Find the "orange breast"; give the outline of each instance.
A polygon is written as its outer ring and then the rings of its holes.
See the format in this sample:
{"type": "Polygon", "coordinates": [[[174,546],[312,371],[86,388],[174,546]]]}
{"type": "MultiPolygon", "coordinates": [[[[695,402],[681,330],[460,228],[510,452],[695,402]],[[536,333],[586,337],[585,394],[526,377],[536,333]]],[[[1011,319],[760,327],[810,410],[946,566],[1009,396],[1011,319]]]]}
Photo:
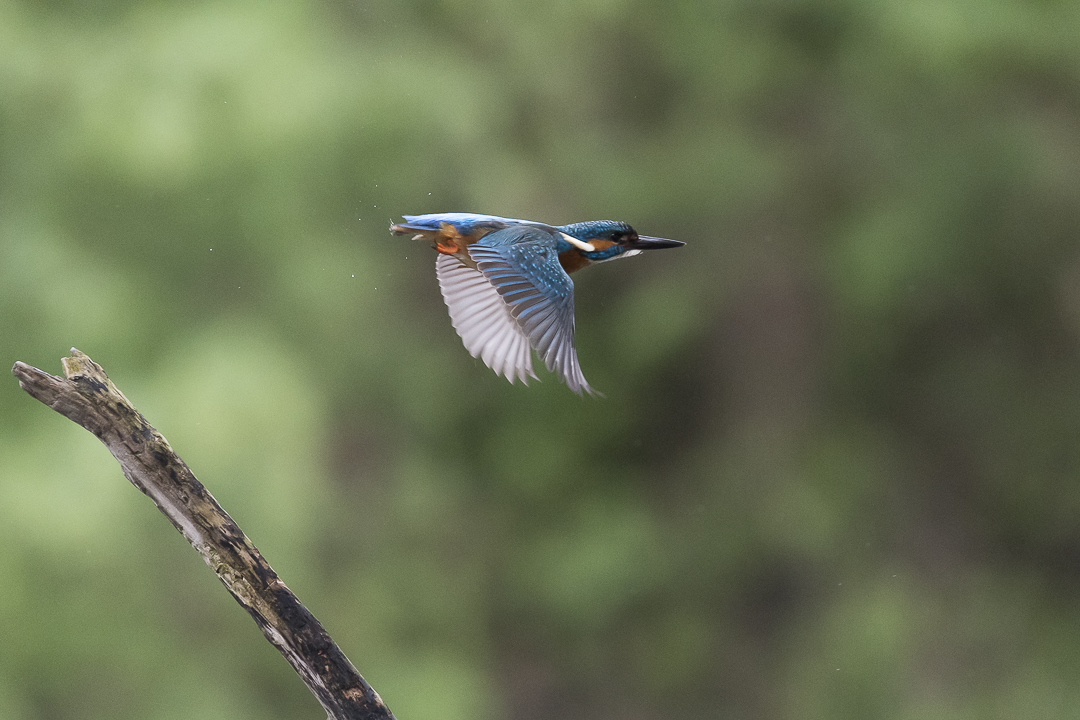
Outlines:
{"type": "Polygon", "coordinates": [[[582,255],[577,249],[572,249],[559,254],[559,261],[564,270],[569,274],[581,269],[585,267],[589,264],[589,260],[582,255]]]}

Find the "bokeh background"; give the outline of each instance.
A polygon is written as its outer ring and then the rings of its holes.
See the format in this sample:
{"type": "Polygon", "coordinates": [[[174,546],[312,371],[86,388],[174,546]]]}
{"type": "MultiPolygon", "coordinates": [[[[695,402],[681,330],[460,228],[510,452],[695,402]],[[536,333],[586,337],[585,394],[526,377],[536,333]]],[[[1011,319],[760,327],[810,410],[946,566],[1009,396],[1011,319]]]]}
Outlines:
{"type": "MultiPolygon", "coordinates": [[[[1080,688],[1080,4],[1066,0],[604,0],[519,3],[448,0],[130,1],[0,0],[0,357],[56,372],[71,345],[95,358],[189,463],[402,720],[981,718],[1076,718],[1080,688]],[[440,300],[431,249],[386,231],[403,212],[476,211],[559,223],[611,217],[688,245],[577,274],[578,346],[584,373],[607,399],[577,398],[549,374],[527,388],[507,384],[465,353],[440,300]]],[[[24,395],[13,378],[0,383],[0,714],[5,719],[319,718],[320,707],[198,558],[92,436],[24,395]]]]}

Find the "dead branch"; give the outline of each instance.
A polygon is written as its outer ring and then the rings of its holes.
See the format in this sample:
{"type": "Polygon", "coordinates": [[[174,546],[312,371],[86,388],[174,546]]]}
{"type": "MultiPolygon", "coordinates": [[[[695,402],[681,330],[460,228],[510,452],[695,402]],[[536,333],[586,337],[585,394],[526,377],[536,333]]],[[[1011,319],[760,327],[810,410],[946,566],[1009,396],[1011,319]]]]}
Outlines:
{"type": "Polygon", "coordinates": [[[126,478],[144,494],[148,495],[214,571],[236,601],[248,611],[265,636],[290,663],[326,711],[330,720],[394,720],[393,715],[314,617],[280,579],[253,544],[172,449],[164,437],[150,425],[108,378],[102,368],[74,347],[69,358],[63,358],[64,379],[17,361],[12,370],[27,393],[97,436],[119,462],[126,478]]]}

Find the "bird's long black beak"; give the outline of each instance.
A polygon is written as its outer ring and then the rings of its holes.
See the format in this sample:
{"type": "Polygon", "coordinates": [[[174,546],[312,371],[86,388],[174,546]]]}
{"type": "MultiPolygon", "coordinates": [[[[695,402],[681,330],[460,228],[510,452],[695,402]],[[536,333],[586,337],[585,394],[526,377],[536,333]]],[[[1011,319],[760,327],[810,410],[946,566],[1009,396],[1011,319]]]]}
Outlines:
{"type": "Polygon", "coordinates": [[[646,250],[661,249],[678,247],[686,245],[681,241],[648,236],[638,236],[637,239],[627,244],[627,247],[631,249],[646,250]]]}

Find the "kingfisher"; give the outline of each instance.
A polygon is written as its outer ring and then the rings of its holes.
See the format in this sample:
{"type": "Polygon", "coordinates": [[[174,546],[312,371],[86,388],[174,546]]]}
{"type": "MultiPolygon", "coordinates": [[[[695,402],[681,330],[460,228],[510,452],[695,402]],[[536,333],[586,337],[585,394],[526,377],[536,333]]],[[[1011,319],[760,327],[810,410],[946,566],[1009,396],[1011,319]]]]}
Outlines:
{"type": "Polygon", "coordinates": [[[390,225],[391,233],[429,240],[437,252],[436,274],[453,326],[469,352],[512,383],[537,378],[532,367],[531,349],[575,393],[597,394],[581,372],[574,341],[575,330],[573,284],[569,274],[595,263],[636,255],[643,251],[684,246],[681,241],[640,235],[625,222],[602,220],[554,226],[538,222],[471,213],[438,213],[404,217],[404,222],[390,225]]]}

